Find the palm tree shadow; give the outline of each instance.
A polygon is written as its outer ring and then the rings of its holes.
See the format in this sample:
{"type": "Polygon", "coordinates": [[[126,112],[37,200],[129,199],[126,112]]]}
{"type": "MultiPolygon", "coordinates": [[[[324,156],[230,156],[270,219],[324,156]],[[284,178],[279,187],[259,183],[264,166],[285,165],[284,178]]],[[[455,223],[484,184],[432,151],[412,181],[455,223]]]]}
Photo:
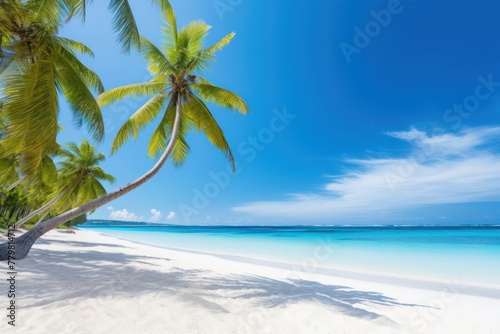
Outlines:
{"type": "Polygon", "coordinates": [[[26,307],[48,306],[59,301],[75,302],[78,298],[121,297],[131,298],[144,294],[152,293],[158,296],[176,297],[195,306],[207,308],[214,312],[231,313],[220,299],[246,300],[257,306],[271,309],[303,302],[309,302],[322,305],[349,316],[366,319],[387,318],[373,311],[373,304],[382,305],[386,307],[422,307],[422,305],[404,303],[378,292],[362,291],[345,286],[323,284],[319,282],[296,279],[292,280],[281,280],[255,275],[233,275],[225,276],[206,270],[184,269],[176,267],[166,258],[116,252],[117,245],[111,245],[110,251],[97,251],[86,248],[67,252],[33,249],[28,259],[18,263],[18,270],[25,278],[19,288],[26,307]]]}
{"type": "MultiPolygon", "coordinates": [[[[70,240],[63,240],[59,241],[53,240],[46,240],[42,238],[41,238],[37,240],[36,244],[39,245],[46,245],[58,243],[72,248],[75,247],[95,247],[96,244],[91,242],[76,241],[70,240]]],[[[129,249],[131,248],[123,245],[122,245],[107,243],[108,244],[100,243],[99,242],[99,246],[107,247],[112,248],[129,249]]]]}
{"type": "Polygon", "coordinates": [[[424,305],[402,303],[393,298],[377,292],[363,291],[356,290],[346,286],[324,284],[314,281],[295,279],[284,281],[260,276],[248,275],[235,275],[230,278],[226,277],[215,282],[213,279],[209,280],[204,287],[205,291],[228,290],[232,290],[236,293],[241,292],[236,298],[241,298],[254,300],[257,305],[272,308],[303,302],[310,302],[323,305],[334,308],[338,311],[350,316],[367,319],[375,319],[380,317],[380,315],[365,309],[362,307],[371,304],[375,304],[387,306],[421,307],[424,305]]]}

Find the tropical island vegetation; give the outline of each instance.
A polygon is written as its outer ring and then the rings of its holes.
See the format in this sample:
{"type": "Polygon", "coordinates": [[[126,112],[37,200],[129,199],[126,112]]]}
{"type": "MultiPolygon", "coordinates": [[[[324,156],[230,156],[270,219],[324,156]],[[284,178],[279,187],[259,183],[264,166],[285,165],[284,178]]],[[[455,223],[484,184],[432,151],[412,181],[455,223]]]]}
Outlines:
{"type": "MultiPolygon", "coordinates": [[[[219,51],[230,42],[235,34],[231,33],[207,48],[203,45],[210,26],[200,20],[178,29],[174,12],[168,0],[151,1],[164,15],[166,24],[164,45],[156,46],[140,34],[128,0],[110,0],[109,5],[118,42],[123,52],[138,51],[147,63],[151,78],[148,82],[123,86],[106,91],[98,75],[80,61],[79,55],[93,56],[92,50],[82,43],[59,35],[58,29],[70,20],[85,17],[89,0],[7,0],[0,3],[0,79],[1,99],[0,126],[0,227],[29,228],[21,235],[16,235],[14,259],[21,259],[25,257],[36,240],[47,232],[63,224],[67,226],[85,220],[86,214],[124,195],[140,186],[157,174],[169,158],[175,165],[182,165],[190,150],[186,137],[191,130],[203,132],[211,143],[223,152],[234,167],[234,158],[224,134],[207,105],[211,103],[245,114],[249,108],[241,98],[230,91],[214,85],[201,77],[219,51]],[[86,127],[93,143],[100,143],[104,136],[104,125],[101,108],[131,96],[150,98],[121,127],[112,145],[112,154],[121,148],[129,138],[137,138],[144,126],[159,118],[158,126],[151,136],[147,154],[158,159],[154,167],[137,179],[107,194],[101,181],[113,182],[115,178],[98,166],[106,157],[86,140],[79,145],[72,143],[61,145],[56,141],[59,128],[58,117],[62,99],[66,100],[71,107],[76,123],[86,127]]],[[[7,243],[0,244],[0,260],[7,260],[7,243]]]]}

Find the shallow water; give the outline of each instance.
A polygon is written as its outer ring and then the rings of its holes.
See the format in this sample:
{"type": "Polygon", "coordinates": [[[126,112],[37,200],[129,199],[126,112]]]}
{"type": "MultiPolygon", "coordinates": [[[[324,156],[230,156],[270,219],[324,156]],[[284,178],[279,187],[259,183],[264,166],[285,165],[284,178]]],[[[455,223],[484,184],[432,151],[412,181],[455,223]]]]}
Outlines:
{"type": "Polygon", "coordinates": [[[363,227],[315,226],[272,226],[260,227],[238,226],[180,226],[93,220],[77,227],[89,229],[108,235],[157,246],[194,251],[236,256],[259,260],[293,263],[297,269],[311,272],[319,268],[329,268],[433,279],[442,279],[477,284],[499,285],[500,279],[500,226],[369,226],[363,227]]]}

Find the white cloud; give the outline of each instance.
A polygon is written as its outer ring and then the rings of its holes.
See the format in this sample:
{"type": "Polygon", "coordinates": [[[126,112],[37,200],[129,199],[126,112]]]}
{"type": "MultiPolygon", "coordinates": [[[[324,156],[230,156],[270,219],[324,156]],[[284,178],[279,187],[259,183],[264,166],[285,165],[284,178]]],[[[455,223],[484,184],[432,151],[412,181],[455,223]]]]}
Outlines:
{"type": "Polygon", "coordinates": [[[453,155],[457,155],[461,156],[470,154],[473,149],[499,137],[500,133],[500,127],[491,127],[489,128],[482,128],[471,130],[466,130],[459,134],[445,133],[439,130],[435,130],[431,135],[414,128],[408,131],[392,132],[385,133],[392,137],[406,141],[412,144],[414,148],[425,154],[427,161],[434,157],[439,157],[453,155]]]}
{"type": "Polygon", "coordinates": [[[166,218],[168,220],[172,220],[176,217],[176,213],[173,211],[169,212],[169,213],[166,218]]]}
{"type": "Polygon", "coordinates": [[[127,209],[119,210],[115,211],[113,207],[110,206],[107,208],[110,212],[109,218],[114,220],[131,221],[137,221],[142,220],[142,217],[140,217],[133,213],[128,211],[127,209]]]}
{"type": "Polygon", "coordinates": [[[457,134],[445,133],[437,133],[430,134],[413,128],[408,131],[386,133],[395,138],[403,140],[410,144],[410,153],[406,156],[380,159],[376,158],[346,161],[355,166],[339,177],[332,177],[330,182],[325,184],[322,192],[311,194],[291,194],[287,200],[247,203],[233,208],[234,211],[272,217],[303,218],[342,220],[357,219],[361,217],[382,217],[403,210],[434,204],[446,204],[500,200],[500,155],[487,147],[500,139],[500,127],[467,129],[457,134]]]}
{"type": "Polygon", "coordinates": [[[159,222],[162,216],[161,212],[159,210],[152,208],[150,211],[152,215],[149,219],[150,222],[159,222]]]}

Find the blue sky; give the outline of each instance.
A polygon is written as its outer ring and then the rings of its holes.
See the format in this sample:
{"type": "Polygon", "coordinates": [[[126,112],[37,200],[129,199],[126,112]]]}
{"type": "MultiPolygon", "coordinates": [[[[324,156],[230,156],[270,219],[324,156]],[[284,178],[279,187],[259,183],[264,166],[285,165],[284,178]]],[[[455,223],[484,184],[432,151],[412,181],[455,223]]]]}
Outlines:
{"type": "MultiPolygon", "coordinates": [[[[500,43],[498,39],[500,2],[491,0],[461,1],[346,1],[296,1],[274,0],[268,3],[245,0],[171,0],[181,25],[201,18],[212,26],[208,45],[234,30],[237,34],[233,42],[218,54],[217,61],[205,76],[215,83],[238,93],[250,104],[251,114],[243,116],[213,106],[213,113],[223,128],[239,165],[237,173],[231,174],[223,156],[199,133],[190,134],[191,154],[182,168],[167,166],[148,184],[92,214],[90,218],[136,220],[188,224],[415,224],[500,223],[500,43]]],[[[147,74],[143,61],[135,51],[125,56],[116,44],[104,0],[90,6],[85,24],[75,21],[62,29],[61,34],[86,43],[94,50],[95,59],[84,59],[102,78],[106,89],[146,80],[147,74]]],[[[106,187],[111,190],[132,180],[148,170],[155,162],[146,156],[146,147],[152,127],[146,129],[136,142],[130,142],[102,166],[118,178],[116,184],[106,187]]],[[[144,101],[128,100],[103,110],[107,132],[100,150],[109,155],[111,141],[121,125],[144,101]]],[[[157,44],[161,41],[161,15],[153,6],[142,1],[131,1],[142,34],[157,44]]],[[[74,129],[67,106],[63,106],[60,117],[65,130],[60,134],[60,142],[77,141],[85,137],[85,130],[74,129]]]]}

